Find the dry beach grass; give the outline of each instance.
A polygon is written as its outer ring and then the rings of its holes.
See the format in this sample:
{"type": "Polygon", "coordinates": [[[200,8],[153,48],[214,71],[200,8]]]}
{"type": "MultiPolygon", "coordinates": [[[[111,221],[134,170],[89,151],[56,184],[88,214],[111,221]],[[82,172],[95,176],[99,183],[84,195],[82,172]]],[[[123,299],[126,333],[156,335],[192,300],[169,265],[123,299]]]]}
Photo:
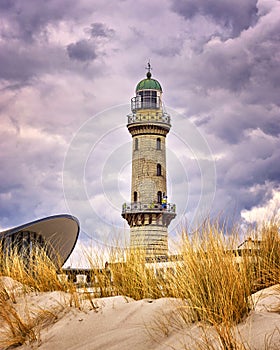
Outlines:
{"type": "MultiPolygon", "coordinates": [[[[236,255],[236,248],[240,240],[237,227],[226,234],[214,223],[206,222],[194,233],[182,232],[182,240],[178,247],[179,255],[178,261],[170,264],[164,270],[161,263],[146,264],[142,252],[122,250],[119,246],[112,250],[110,258],[110,268],[114,279],[112,287],[105,271],[97,270],[95,280],[99,287],[99,299],[96,293],[88,293],[86,288],[78,288],[71,280],[61,281],[58,277],[59,272],[42,250],[38,250],[28,266],[15,250],[7,256],[1,251],[0,316],[0,349],[7,349],[12,346],[37,346],[41,343],[41,348],[48,348],[46,339],[42,340],[42,335],[50,328],[54,329],[61,318],[68,318],[71,312],[82,312],[98,322],[96,317],[111,313],[102,308],[102,297],[107,297],[112,293],[126,297],[125,302],[120,303],[119,299],[105,298],[104,303],[110,303],[114,309],[114,300],[118,300],[116,304],[116,315],[127,307],[134,309],[136,315],[142,315],[142,311],[150,308],[154,313],[141,321],[146,334],[154,344],[163,343],[158,349],[172,348],[179,349],[254,349],[243,333],[248,320],[258,316],[252,313],[255,306],[262,298],[260,293],[251,298],[252,293],[280,283],[280,248],[279,223],[274,221],[246,233],[255,241],[262,241],[258,249],[248,249],[243,251],[242,259],[236,255]],[[173,338],[175,332],[178,336],[178,341],[173,338]]],[[[279,330],[275,327],[264,337],[261,349],[271,348],[279,330]]],[[[86,255],[90,265],[95,268],[99,261],[103,261],[102,257],[86,255]]],[[[280,304],[275,304],[270,311],[278,315],[280,311],[280,304]]],[[[138,349],[142,349],[143,344],[139,344],[138,349]]],[[[277,288],[273,292],[280,292],[277,288]]]]}

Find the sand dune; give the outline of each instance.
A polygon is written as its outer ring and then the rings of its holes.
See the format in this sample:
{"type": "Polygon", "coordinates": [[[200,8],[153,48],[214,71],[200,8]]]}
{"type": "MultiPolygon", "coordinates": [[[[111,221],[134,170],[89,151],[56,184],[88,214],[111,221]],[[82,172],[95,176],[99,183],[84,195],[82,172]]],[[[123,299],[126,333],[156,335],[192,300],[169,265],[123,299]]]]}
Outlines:
{"type": "MultiPolygon", "coordinates": [[[[78,349],[111,350],[134,350],[196,349],[199,342],[205,334],[212,337],[217,349],[219,348],[213,329],[202,324],[182,325],[175,316],[180,308],[181,304],[179,300],[164,298],[155,300],[147,299],[138,301],[121,296],[93,299],[93,307],[86,300],[82,310],[64,305],[69,305],[69,294],[58,292],[30,294],[17,303],[17,307],[22,313],[27,304],[30,310],[52,310],[56,317],[42,326],[40,339],[39,350],[74,350],[78,349]]],[[[254,308],[246,319],[233,330],[248,348],[253,349],[280,349],[280,284],[266,289],[253,295],[254,308]]],[[[18,349],[30,349],[30,345],[24,345],[18,349]]]]}

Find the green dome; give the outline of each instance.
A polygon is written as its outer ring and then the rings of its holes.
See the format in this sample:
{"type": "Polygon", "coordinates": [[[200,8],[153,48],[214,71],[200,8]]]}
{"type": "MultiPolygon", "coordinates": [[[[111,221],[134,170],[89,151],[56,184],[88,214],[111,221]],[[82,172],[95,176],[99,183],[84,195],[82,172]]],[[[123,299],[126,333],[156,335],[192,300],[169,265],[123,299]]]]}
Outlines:
{"type": "Polygon", "coordinates": [[[138,83],[136,88],[136,92],[140,90],[146,90],[148,89],[153,90],[157,90],[161,92],[162,92],[162,89],[160,84],[157,80],[153,79],[147,77],[147,78],[142,80],[138,83]]]}

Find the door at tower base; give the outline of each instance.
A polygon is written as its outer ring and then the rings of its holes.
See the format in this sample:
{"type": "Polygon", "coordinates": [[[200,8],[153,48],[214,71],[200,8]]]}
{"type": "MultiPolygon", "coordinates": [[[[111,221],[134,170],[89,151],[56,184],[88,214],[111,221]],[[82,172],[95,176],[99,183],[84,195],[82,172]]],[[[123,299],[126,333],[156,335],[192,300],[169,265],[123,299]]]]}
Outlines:
{"type": "Polygon", "coordinates": [[[146,258],[163,257],[168,257],[168,231],[167,227],[161,226],[153,226],[147,225],[149,226],[138,226],[130,228],[130,248],[135,249],[139,249],[145,253],[146,258]]]}

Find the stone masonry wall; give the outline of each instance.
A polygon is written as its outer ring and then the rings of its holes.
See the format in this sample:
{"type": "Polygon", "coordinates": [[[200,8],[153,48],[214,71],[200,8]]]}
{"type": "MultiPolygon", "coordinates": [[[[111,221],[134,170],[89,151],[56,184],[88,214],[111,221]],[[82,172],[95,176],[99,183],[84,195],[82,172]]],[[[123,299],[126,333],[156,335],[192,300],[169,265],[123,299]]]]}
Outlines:
{"type": "Polygon", "coordinates": [[[130,247],[133,248],[146,249],[146,257],[150,257],[162,255],[168,255],[168,232],[166,227],[154,225],[146,226],[130,227],[130,247]]]}
{"type": "Polygon", "coordinates": [[[166,195],[167,195],[166,180],[166,160],[165,137],[157,135],[150,134],[148,135],[138,135],[133,137],[133,146],[132,169],[131,201],[134,201],[134,192],[138,192],[138,197],[137,201],[143,203],[148,203],[157,202],[157,192],[160,191],[166,195]],[[157,164],[161,164],[161,175],[157,177],[157,164]],[[157,141],[158,137],[161,141],[161,150],[157,149],[157,141]],[[135,149],[135,139],[138,138],[138,149],[135,149]]]}

